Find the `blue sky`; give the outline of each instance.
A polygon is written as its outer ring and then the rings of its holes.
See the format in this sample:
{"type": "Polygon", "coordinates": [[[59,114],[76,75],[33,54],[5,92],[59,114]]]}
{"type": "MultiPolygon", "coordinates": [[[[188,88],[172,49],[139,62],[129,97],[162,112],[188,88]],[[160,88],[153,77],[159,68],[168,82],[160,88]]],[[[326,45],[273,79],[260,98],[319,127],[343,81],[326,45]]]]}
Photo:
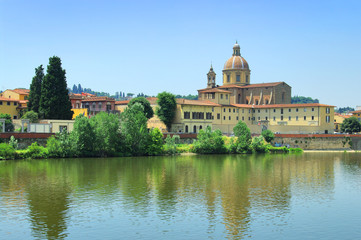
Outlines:
{"type": "Polygon", "coordinates": [[[227,1],[94,1],[87,0],[35,1],[0,0],[0,90],[22,87],[28,88],[34,75],[34,68],[42,64],[46,67],[49,57],[55,55],[60,57],[66,70],[68,86],[79,83],[83,86],[95,90],[113,93],[117,91],[155,95],[163,90],[178,94],[196,94],[198,89],[206,87],[206,75],[212,62],[217,75],[217,84],[222,84],[222,70],[224,62],[231,56],[233,45],[237,39],[241,47],[241,54],[247,61],[251,69],[251,83],[286,81],[292,88],[292,94],[318,98],[321,103],[330,104],[340,107],[361,105],[360,89],[361,81],[361,0],[333,1],[263,1],[249,0],[227,1]]]}

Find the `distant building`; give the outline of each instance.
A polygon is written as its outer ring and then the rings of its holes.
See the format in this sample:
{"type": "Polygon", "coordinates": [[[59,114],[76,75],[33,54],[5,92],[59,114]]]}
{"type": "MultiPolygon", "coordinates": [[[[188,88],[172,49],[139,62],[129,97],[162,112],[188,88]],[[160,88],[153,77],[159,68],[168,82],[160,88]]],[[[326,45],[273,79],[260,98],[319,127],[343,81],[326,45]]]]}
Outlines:
{"type": "Polygon", "coordinates": [[[8,89],[1,93],[0,94],[0,113],[10,114],[13,120],[14,119],[19,119],[22,115],[25,109],[27,109],[28,98],[30,90],[26,89],[16,89],[12,90],[8,89]]]}
{"type": "Polygon", "coordinates": [[[357,110],[357,111],[350,112],[354,118],[355,116],[360,122],[361,120],[361,110],[357,110]]]}

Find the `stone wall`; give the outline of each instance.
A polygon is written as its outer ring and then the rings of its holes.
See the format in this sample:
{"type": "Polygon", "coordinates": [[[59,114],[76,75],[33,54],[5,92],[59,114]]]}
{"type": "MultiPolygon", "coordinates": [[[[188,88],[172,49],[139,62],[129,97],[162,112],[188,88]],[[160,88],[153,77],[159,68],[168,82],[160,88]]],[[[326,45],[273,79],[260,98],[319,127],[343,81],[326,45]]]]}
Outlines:
{"type": "Polygon", "coordinates": [[[24,149],[31,145],[32,143],[36,142],[40,145],[45,147],[46,145],[47,139],[54,134],[50,133],[0,133],[0,141],[8,143],[10,139],[11,136],[14,136],[18,141],[18,145],[19,149],[24,149]]]}

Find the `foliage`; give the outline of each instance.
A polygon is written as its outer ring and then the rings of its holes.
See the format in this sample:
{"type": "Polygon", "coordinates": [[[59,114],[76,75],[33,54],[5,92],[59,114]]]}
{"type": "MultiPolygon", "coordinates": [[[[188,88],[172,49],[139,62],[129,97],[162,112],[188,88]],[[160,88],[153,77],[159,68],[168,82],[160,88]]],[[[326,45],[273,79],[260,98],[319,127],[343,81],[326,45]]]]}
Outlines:
{"type": "Polygon", "coordinates": [[[11,145],[4,143],[0,143],[0,158],[5,159],[14,159],[16,155],[16,151],[15,150],[11,145]]]}
{"type": "Polygon", "coordinates": [[[310,97],[299,96],[295,96],[291,98],[291,102],[292,104],[307,103],[319,103],[319,100],[317,99],[313,99],[310,97]]]}
{"type": "Polygon", "coordinates": [[[334,111],[341,114],[343,113],[347,113],[350,112],[355,111],[355,109],[351,107],[344,107],[342,108],[338,108],[334,111]]]}
{"type": "Polygon", "coordinates": [[[73,157],[76,153],[75,145],[74,144],[73,135],[72,135],[65,131],[64,131],[60,133],[59,134],[58,132],[56,136],[50,136],[52,137],[48,138],[46,146],[48,150],[49,156],[50,157],[73,157]]]}
{"type": "Polygon", "coordinates": [[[270,143],[270,142],[274,140],[275,135],[274,134],[271,130],[264,130],[263,132],[262,130],[262,135],[266,142],[270,143]]]}
{"type": "Polygon", "coordinates": [[[180,98],[192,100],[198,100],[198,95],[193,95],[190,94],[186,95],[176,95],[175,98],[180,98]]]}
{"type": "Polygon", "coordinates": [[[15,150],[18,149],[18,140],[16,140],[14,136],[11,136],[10,138],[9,145],[15,149],[15,150]]]}
{"type": "Polygon", "coordinates": [[[226,147],[228,152],[231,153],[237,153],[237,148],[238,144],[237,143],[237,139],[233,137],[232,137],[228,140],[227,138],[228,142],[225,142],[226,147]]]}
{"type": "Polygon", "coordinates": [[[351,134],[355,132],[361,132],[361,124],[356,117],[349,117],[351,118],[346,118],[341,125],[341,131],[346,133],[350,133],[351,134]]]}
{"type": "Polygon", "coordinates": [[[148,131],[147,126],[147,119],[145,115],[143,106],[139,103],[135,103],[135,104],[125,110],[121,116],[122,123],[121,124],[121,133],[123,134],[125,142],[126,151],[132,155],[144,155],[147,151],[147,146],[149,139],[148,131]]]}
{"type": "Polygon", "coordinates": [[[80,156],[94,156],[94,149],[95,145],[94,138],[95,134],[93,126],[91,125],[90,120],[82,115],[80,115],[76,117],[74,124],[74,128],[71,134],[74,140],[74,144],[76,148],[77,152],[76,154],[80,156]]]}
{"type": "MultiPolygon", "coordinates": [[[[0,113],[0,119],[5,119],[5,132],[10,132],[14,131],[14,126],[12,122],[11,116],[10,114],[0,113]]],[[[0,123],[0,131],[4,130],[2,125],[3,123],[0,123]]]]}
{"type": "Polygon", "coordinates": [[[109,114],[105,112],[101,112],[96,115],[90,119],[91,125],[93,127],[95,135],[94,138],[95,146],[94,144],[95,150],[99,156],[114,156],[115,153],[120,151],[122,143],[121,142],[122,139],[120,133],[120,119],[119,115],[109,114]]]}
{"type": "Polygon", "coordinates": [[[28,109],[37,113],[39,112],[40,101],[41,95],[41,91],[42,83],[44,76],[44,69],[42,65],[41,65],[37,68],[35,68],[35,75],[32,80],[32,82],[30,86],[30,91],[28,101],[29,99],[28,105],[28,109]]]}
{"type": "Polygon", "coordinates": [[[181,153],[190,153],[195,151],[193,150],[194,146],[193,144],[192,144],[180,144],[176,145],[176,152],[181,153]]]}
{"type": "Polygon", "coordinates": [[[257,136],[259,137],[254,137],[251,144],[251,147],[253,151],[259,153],[263,153],[267,152],[267,146],[265,144],[263,136],[257,136]]]}
{"type": "Polygon", "coordinates": [[[145,116],[149,119],[153,117],[154,113],[152,108],[149,102],[146,98],[142,97],[136,97],[138,98],[134,98],[128,103],[128,107],[130,107],[136,103],[140,103],[143,107],[144,108],[144,112],[145,116]]]}
{"type": "Polygon", "coordinates": [[[47,67],[47,73],[44,78],[42,84],[40,102],[39,113],[42,118],[51,119],[61,119],[68,120],[72,119],[73,112],[71,110],[71,103],[68,94],[67,83],[65,74],[67,73],[62,69],[61,62],[61,58],[54,56],[49,59],[49,64],[47,67]]]}
{"type": "Polygon", "coordinates": [[[199,132],[197,136],[197,141],[194,142],[194,149],[193,147],[194,152],[199,153],[205,154],[216,153],[225,153],[226,149],[222,135],[222,132],[218,129],[212,132],[211,128],[209,125],[204,132],[202,128],[199,132]]]}
{"type": "Polygon", "coordinates": [[[177,146],[175,142],[176,142],[176,138],[173,136],[174,137],[170,137],[170,135],[167,135],[166,139],[165,140],[165,152],[168,154],[173,155],[177,153],[177,146]]]}
{"type": "Polygon", "coordinates": [[[170,131],[172,123],[176,113],[176,100],[174,95],[170,93],[166,92],[162,92],[157,95],[158,100],[157,101],[158,106],[160,106],[156,109],[156,113],[161,121],[166,125],[168,132],[170,131]]]}
{"type": "Polygon", "coordinates": [[[249,151],[250,150],[249,148],[252,141],[251,133],[249,128],[247,126],[245,122],[239,121],[235,127],[234,126],[233,131],[235,135],[237,138],[237,143],[236,141],[237,147],[237,152],[240,153],[245,153],[249,151]]]}
{"type": "Polygon", "coordinates": [[[38,113],[32,110],[27,112],[20,118],[23,119],[29,119],[31,123],[35,123],[38,122],[38,113]]]}
{"type": "Polygon", "coordinates": [[[153,128],[149,133],[149,142],[147,148],[147,154],[150,155],[160,155],[164,153],[163,142],[163,135],[161,131],[157,128],[153,128]]]}
{"type": "Polygon", "coordinates": [[[43,147],[38,145],[37,142],[33,142],[27,149],[26,154],[25,154],[27,158],[34,158],[32,159],[41,158],[47,158],[48,154],[48,150],[47,149],[43,147]]]}

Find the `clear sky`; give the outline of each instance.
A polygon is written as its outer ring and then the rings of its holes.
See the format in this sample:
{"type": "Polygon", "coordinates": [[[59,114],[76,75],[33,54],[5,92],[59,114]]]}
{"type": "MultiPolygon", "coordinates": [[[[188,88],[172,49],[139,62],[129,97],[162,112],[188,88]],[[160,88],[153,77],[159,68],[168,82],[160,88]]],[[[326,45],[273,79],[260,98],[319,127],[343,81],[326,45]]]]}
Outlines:
{"type": "Polygon", "coordinates": [[[44,1],[32,0],[0,0],[0,90],[10,89],[19,87],[28,88],[35,73],[34,69],[41,64],[47,66],[49,57],[55,55],[61,57],[69,88],[79,83],[84,87],[113,94],[117,91],[155,95],[163,90],[178,94],[196,94],[198,89],[206,87],[206,75],[212,61],[217,77],[217,84],[222,85],[222,71],[224,63],[232,55],[232,47],[237,39],[241,47],[241,54],[248,61],[251,71],[251,83],[286,81],[292,88],[292,95],[308,96],[319,99],[321,103],[330,104],[340,107],[361,105],[361,0],[327,1],[288,0],[186,1],[165,1],[51,0],[44,1]]]}

